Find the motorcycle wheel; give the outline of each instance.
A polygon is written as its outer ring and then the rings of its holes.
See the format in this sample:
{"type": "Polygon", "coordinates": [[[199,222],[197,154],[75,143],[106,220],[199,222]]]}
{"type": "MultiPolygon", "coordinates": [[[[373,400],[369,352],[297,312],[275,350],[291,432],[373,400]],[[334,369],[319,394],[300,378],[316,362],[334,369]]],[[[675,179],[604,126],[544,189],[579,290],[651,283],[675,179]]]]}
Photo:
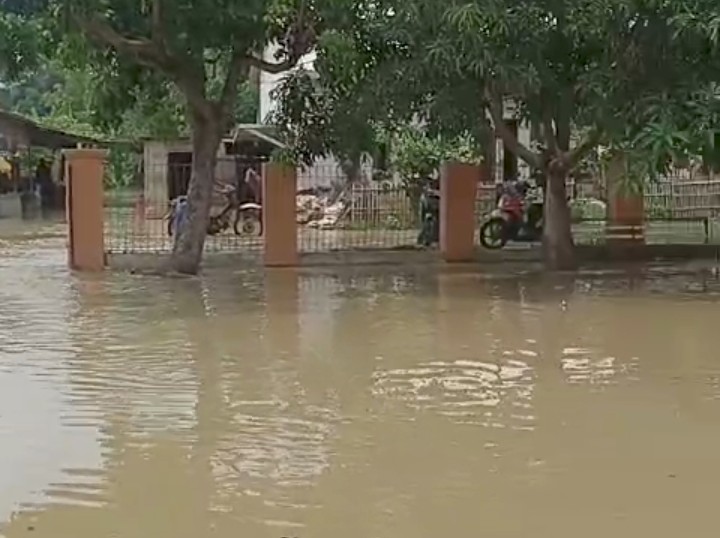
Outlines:
{"type": "Polygon", "coordinates": [[[235,222],[234,231],[236,235],[261,236],[261,224],[259,220],[251,217],[247,217],[235,222]]]}
{"type": "Polygon", "coordinates": [[[500,218],[492,218],[483,224],[480,229],[480,241],[483,247],[490,250],[495,250],[503,248],[507,242],[506,224],[504,220],[500,218]]]}

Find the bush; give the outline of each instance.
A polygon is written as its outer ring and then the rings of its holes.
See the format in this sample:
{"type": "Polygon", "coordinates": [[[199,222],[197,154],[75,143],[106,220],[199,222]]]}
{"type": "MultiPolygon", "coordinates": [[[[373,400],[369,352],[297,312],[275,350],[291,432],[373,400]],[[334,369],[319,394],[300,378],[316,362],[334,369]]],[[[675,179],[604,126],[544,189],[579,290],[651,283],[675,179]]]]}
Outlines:
{"type": "Polygon", "coordinates": [[[607,215],[607,206],[603,201],[593,198],[579,198],[571,201],[570,206],[571,216],[572,220],[576,222],[590,220],[604,220],[607,215]]]}

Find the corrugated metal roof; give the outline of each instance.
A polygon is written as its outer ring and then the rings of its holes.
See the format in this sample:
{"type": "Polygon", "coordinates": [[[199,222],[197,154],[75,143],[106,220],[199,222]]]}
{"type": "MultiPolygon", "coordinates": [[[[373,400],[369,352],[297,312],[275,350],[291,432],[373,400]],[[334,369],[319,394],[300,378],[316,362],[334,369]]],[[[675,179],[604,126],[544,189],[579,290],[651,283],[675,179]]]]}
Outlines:
{"type": "Polygon", "coordinates": [[[99,140],[84,136],[76,135],[56,129],[45,127],[26,117],[6,110],[0,110],[0,134],[10,134],[15,137],[19,133],[26,143],[33,147],[42,147],[52,149],[70,148],[75,147],[79,144],[87,144],[98,145],[104,143],[99,140]]]}

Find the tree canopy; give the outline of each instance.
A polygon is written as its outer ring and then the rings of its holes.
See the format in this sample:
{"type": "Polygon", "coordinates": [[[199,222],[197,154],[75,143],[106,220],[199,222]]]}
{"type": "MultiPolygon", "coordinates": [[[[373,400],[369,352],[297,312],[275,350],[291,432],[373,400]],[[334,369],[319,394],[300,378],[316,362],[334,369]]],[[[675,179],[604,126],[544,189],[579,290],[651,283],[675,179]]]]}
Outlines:
{"type": "Polygon", "coordinates": [[[72,71],[89,66],[104,106],[95,106],[95,119],[112,124],[134,107],[145,117],[155,102],[184,103],[184,113],[193,134],[194,155],[189,233],[180,235],[176,267],[196,271],[202,248],[217,143],[235,113],[240,85],[259,71],[279,73],[293,67],[301,56],[314,48],[317,54],[314,74],[301,70],[288,78],[278,94],[282,102],[275,119],[303,161],[330,150],[352,161],[378,144],[378,137],[413,124],[432,137],[437,134],[448,140],[471,136],[477,145],[490,148],[498,136],[509,150],[546,175],[544,246],[553,267],[573,266],[572,240],[564,182],[587,153],[602,143],[634,154],[647,170],[665,165],[670,159],[692,151],[708,152],[717,115],[718,34],[720,9],[713,0],[433,0],[147,0],[0,0],[0,62],[11,78],[37,66],[39,58],[53,56],[72,71]],[[535,126],[538,145],[523,145],[503,121],[508,115],[535,126]],[[263,53],[271,42],[278,45],[274,59],[263,53]]]}
{"type": "MultiPolygon", "coordinates": [[[[373,123],[417,122],[429,130],[452,136],[471,133],[479,144],[488,145],[498,136],[507,148],[546,176],[544,245],[551,266],[572,267],[573,247],[564,180],[599,143],[625,149],[642,149],[642,161],[650,167],[668,162],[671,150],[681,153],[696,145],[699,131],[710,128],[707,112],[714,107],[714,91],[707,92],[717,64],[717,32],[720,9],[709,0],[682,2],[667,0],[452,0],[444,3],[431,0],[385,0],[378,2],[350,2],[344,22],[318,43],[317,80],[301,83],[288,79],[285,94],[287,100],[306,106],[286,107],[277,122],[296,133],[309,133],[303,141],[322,141],[315,130],[346,122],[338,111],[353,110],[373,123]],[[536,126],[537,147],[523,145],[503,121],[507,116],[536,126]]],[[[315,143],[302,149],[322,151],[315,143]]]]}
{"type": "Polygon", "coordinates": [[[0,0],[0,60],[7,76],[14,78],[38,66],[44,58],[56,58],[66,68],[89,76],[88,82],[97,82],[97,95],[102,97],[102,106],[95,106],[94,119],[115,128],[126,119],[128,110],[151,111],[154,102],[177,103],[180,96],[193,142],[193,169],[188,194],[189,204],[188,225],[178,233],[172,263],[176,270],[193,273],[199,269],[209,216],[217,149],[222,136],[237,117],[240,88],[259,71],[278,73],[293,67],[301,56],[313,47],[318,23],[312,3],[305,0],[148,0],[133,2],[123,0],[0,0]],[[277,44],[275,58],[268,58],[265,53],[269,44],[277,44]]]}

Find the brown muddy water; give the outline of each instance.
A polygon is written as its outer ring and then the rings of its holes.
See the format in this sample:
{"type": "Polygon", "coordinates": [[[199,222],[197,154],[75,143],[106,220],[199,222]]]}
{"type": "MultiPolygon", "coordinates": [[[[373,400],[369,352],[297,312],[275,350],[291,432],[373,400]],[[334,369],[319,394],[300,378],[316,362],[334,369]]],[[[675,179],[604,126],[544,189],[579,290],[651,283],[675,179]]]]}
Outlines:
{"type": "Polygon", "coordinates": [[[417,269],[339,269],[263,274],[251,269],[214,269],[198,280],[167,279],[118,274],[82,278],[66,271],[62,238],[18,236],[0,243],[0,536],[64,538],[294,537],[303,538],[408,538],[450,536],[527,537],[638,537],[715,536],[720,475],[720,283],[710,269],[657,268],[563,276],[439,273],[417,269]]]}

